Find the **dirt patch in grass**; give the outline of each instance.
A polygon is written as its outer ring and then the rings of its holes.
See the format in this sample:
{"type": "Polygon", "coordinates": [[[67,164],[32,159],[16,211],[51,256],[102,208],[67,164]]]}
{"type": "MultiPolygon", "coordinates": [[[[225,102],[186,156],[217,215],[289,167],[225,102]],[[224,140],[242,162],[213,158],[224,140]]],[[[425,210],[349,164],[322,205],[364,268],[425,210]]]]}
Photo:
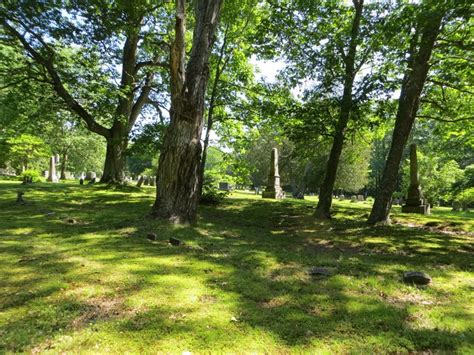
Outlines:
{"type": "Polygon", "coordinates": [[[77,330],[82,328],[86,326],[91,323],[101,320],[106,320],[118,317],[122,315],[125,311],[124,304],[124,300],[121,298],[116,298],[97,297],[89,299],[85,302],[84,309],[80,316],[73,320],[72,324],[72,328],[77,330]]]}

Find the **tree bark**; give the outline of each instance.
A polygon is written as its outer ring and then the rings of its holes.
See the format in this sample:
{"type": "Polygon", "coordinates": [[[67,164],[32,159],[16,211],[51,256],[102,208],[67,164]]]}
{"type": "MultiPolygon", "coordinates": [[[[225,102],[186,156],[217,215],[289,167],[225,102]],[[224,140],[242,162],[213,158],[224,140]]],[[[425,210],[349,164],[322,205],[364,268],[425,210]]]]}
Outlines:
{"type": "Polygon", "coordinates": [[[127,144],[128,134],[124,136],[118,136],[115,138],[108,138],[107,141],[106,152],[106,156],[104,164],[103,174],[100,181],[101,183],[118,184],[123,184],[125,176],[124,177],[125,155],[127,144]]]}
{"type": "Polygon", "coordinates": [[[327,219],[331,218],[330,210],[332,203],[332,196],[341,154],[343,149],[345,133],[352,109],[352,96],[353,84],[355,76],[355,61],[357,50],[357,44],[363,7],[363,0],[354,1],[355,12],[352,24],[351,35],[348,52],[344,59],[345,68],[344,87],[338,122],[336,128],[332,146],[327,163],[324,179],[320,189],[319,198],[315,214],[316,218],[327,219]]]}
{"type": "Polygon", "coordinates": [[[61,164],[60,169],[60,178],[61,180],[65,180],[66,178],[66,174],[65,174],[67,163],[67,154],[62,154],[61,164]]]}
{"type": "Polygon", "coordinates": [[[403,81],[401,92],[398,103],[398,107],[395,125],[393,133],[391,147],[387,158],[382,177],[380,187],[377,192],[375,200],[368,221],[371,224],[382,223],[390,223],[389,215],[391,206],[391,201],[396,183],[403,151],[414,123],[419,104],[420,97],[426,80],[429,69],[429,61],[435,43],[440,30],[442,19],[445,13],[442,9],[437,8],[428,14],[423,13],[418,22],[418,29],[412,38],[412,44],[410,50],[410,55],[407,68],[403,81]],[[421,39],[418,38],[421,31],[421,39]]]}
{"type": "Polygon", "coordinates": [[[176,10],[175,39],[171,49],[170,63],[171,71],[171,122],[165,135],[163,147],[160,156],[157,178],[157,191],[156,198],[152,213],[155,217],[167,219],[176,223],[186,223],[195,221],[199,197],[201,146],[205,94],[209,76],[208,61],[220,12],[222,0],[201,0],[197,2],[196,17],[191,54],[188,63],[185,67],[185,0],[176,0],[176,10]]]}

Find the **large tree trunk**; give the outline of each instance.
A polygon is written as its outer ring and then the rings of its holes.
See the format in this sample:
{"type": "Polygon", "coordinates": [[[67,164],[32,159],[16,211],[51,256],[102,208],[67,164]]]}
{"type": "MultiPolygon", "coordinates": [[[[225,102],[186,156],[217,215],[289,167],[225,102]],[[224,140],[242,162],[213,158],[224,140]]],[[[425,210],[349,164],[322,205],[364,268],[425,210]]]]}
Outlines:
{"type": "Polygon", "coordinates": [[[201,141],[205,95],[209,74],[208,61],[220,12],[221,0],[199,0],[196,9],[196,19],[193,38],[193,43],[189,61],[185,66],[185,20],[186,16],[185,7],[185,0],[176,0],[176,13],[175,38],[171,51],[170,65],[171,83],[171,123],[166,133],[161,153],[157,175],[157,193],[155,203],[153,207],[153,215],[157,217],[167,219],[176,223],[186,223],[195,221],[199,196],[200,177],[201,141]]]}
{"type": "Polygon", "coordinates": [[[124,167],[125,169],[125,157],[128,141],[128,131],[123,131],[115,126],[110,130],[111,136],[105,139],[107,143],[106,150],[106,155],[103,172],[100,183],[123,184],[125,180],[124,167]]]}
{"type": "Polygon", "coordinates": [[[390,223],[389,215],[391,206],[392,195],[394,191],[403,151],[413,125],[419,105],[420,96],[429,70],[429,60],[431,56],[432,50],[439,32],[444,11],[437,8],[428,14],[424,13],[418,24],[419,30],[414,35],[412,39],[412,45],[410,49],[410,57],[407,70],[403,82],[399,102],[392,142],[383,173],[382,179],[369,217],[368,222],[372,224],[379,223],[390,223]],[[419,33],[423,33],[419,41],[419,33]]]}
{"type": "Polygon", "coordinates": [[[172,123],[168,130],[160,157],[158,173],[157,190],[157,197],[153,210],[153,214],[157,217],[168,219],[176,223],[185,223],[194,221],[196,213],[199,197],[199,189],[200,183],[199,178],[201,149],[200,137],[202,129],[202,125],[196,125],[185,120],[181,119],[175,119],[172,123]]]}
{"type": "Polygon", "coordinates": [[[320,189],[318,204],[315,213],[316,217],[322,219],[329,219],[331,216],[330,211],[332,203],[332,196],[341,154],[343,149],[345,133],[352,109],[352,96],[353,84],[355,76],[355,61],[357,49],[357,44],[363,7],[363,0],[354,1],[355,12],[352,24],[351,32],[351,36],[348,53],[344,59],[345,67],[344,88],[340,111],[339,119],[337,124],[332,147],[327,163],[324,179],[320,189]]]}

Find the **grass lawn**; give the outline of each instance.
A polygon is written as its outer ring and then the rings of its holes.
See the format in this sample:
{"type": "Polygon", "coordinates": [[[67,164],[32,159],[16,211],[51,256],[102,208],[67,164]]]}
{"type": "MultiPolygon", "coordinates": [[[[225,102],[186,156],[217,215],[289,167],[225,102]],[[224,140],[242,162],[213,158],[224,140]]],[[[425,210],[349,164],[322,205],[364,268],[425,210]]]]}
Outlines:
{"type": "Polygon", "coordinates": [[[474,353],[473,282],[473,213],[452,213],[447,209],[434,210],[432,216],[404,215],[395,209],[395,219],[399,224],[388,227],[369,227],[364,223],[370,207],[368,203],[335,202],[335,218],[330,223],[313,220],[314,200],[265,200],[250,194],[236,193],[218,207],[201,207],[198,225],[190,227],[171,226],[148,217],[155,189],[146,187],[139,191],[124,192],[107,190],[102,187],[67,184],[36,184],[25,188],[15,182],[0,182],[0,353],[23,352],[62,353],[180,353],[184,352],[267,353],[354,353],[433,351],[474,353]],[[401,283],[402,272],[410,270],[424,271],[433,278],[432,284],[424,289],[401,283]],[[313,266],[327,267],[333,273],[328,277],[310,277],[306,271],[313,266]],[[17,205],[15,201],[17,189],[25,190],[26,205],[17,205]],[[186,245],[175,247],[167,243],[170,236],[183,240],[186,245]],[[157,242],[146,239],[149,232],[157,234],[157,242]]]}

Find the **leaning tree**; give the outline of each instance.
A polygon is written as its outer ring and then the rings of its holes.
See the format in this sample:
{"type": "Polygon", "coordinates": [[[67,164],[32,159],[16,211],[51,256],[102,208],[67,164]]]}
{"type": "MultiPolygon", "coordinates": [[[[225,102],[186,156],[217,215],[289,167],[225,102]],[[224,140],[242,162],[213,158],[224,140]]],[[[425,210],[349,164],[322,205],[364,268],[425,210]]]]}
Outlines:
{"type": "Polygon", "coordinates": [[[403,78],[391,144],[385,165],[381,181],[368,221],[370,224],[390,222],[389,216],[391,205],[391,200],[395,187],[403,152],[419,110],[420,104],[426,97],[424,90],[425,83],[439,84],[443,87],[462,87],[458,81],[463,76],[445,75],[441,81],[439,76],[451,66],[465,70],[466,65],[459,65],[459,61],[466,55],[466,50],[472,46],[469,22],[471,10],[468,2],[460,1],[440,1],[426,0],[421,3],[407,7],[408,15],[414,20],[406,30],[411,34],[407,56],[406,70],[403,78]],[[445,58],[444,65],[436,65],[436,61],[432,61],[442,52],[445,58]],[[457,64],[447,65],[453,58],[457,64]]]}

